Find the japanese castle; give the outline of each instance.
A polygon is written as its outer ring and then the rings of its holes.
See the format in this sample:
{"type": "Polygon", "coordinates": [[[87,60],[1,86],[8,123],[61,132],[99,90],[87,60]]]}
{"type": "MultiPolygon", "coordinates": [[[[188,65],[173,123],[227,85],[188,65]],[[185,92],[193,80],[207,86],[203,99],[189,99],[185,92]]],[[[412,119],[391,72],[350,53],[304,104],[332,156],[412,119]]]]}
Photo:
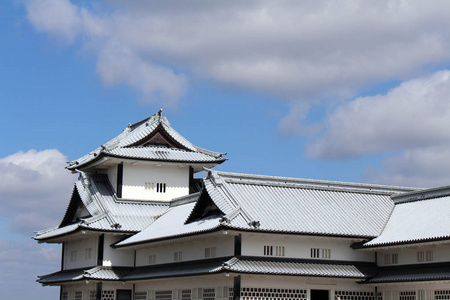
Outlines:
{"type": "Polygon", "coordinates": [[[39,231],[33,238],[40,243],[62,244],[61,268],[50,274],[39,276],[37,281],[43,285],[60,287],[60,300],[279,300],[284,299],[319,300],[405,300],[450,299],[450,186],[426,190],[389,186],[300,179],[222,172],[212,169],[226,161],[225,154],[202,149],[194,145],[172,128],[160,111],[150,117],[130,125],[119,135],[83,157],[68,163],[67,169],[79,174],[60,224],[50,229],[39,231]],[[206,170],[206,177],[200,179],[193,175],[206,170]]]}

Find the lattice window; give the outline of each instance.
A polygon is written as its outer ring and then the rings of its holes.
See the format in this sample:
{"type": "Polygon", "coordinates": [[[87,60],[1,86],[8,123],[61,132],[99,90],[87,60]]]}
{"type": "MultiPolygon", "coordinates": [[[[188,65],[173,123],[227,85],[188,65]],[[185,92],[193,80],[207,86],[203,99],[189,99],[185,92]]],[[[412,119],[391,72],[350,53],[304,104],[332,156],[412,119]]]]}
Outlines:
{"type": "Polygon", "coordinates": [[[379,293],[376,293],[376,300],[383,300],[383,295],[380,291],[379,293]]]}
{"type": "Polygon", "coordinates": [[[372,292],[352,291],[335,291],[335,296],[342,300],[373,300],[374,298],[374,293],[372,292]]]}
{"type": "MultiPolygon", "coordinates": [[[[302,289],[287,289],[265,288],[258,288],[243,287],[241,290],[241,300],[263,300],[268,299],[272,300],[283,299],[296,299],[307,300],[307,291],[302,289]]],[[[233,295],[230,295],[230,299],[232,299],[233,295]]]]}
{"type": "Polygon", "coordinates": [[[400,291],[399,296],[399,300],[416,300],[416,292],[414,291],[400,291]]]}
{"type": "Polygon", "coordinates": [[[62,293],[61,299],[64,300],[68,300],[68,292],[66,291],[62,293]]]}
{"type": "Polygon", "coordinates": [[[156,291],[155,294],[155,299],[158,300],[171,300],[172,298],[172,292],[171,290],[167,290],[165,291],[156,291]]]}
{"type": "Polygon", "coordinates": [[[234,290],[231,286],[229,289],[229,295],[228,300],[234,300],[234,290]]]}
{"type": "Polygon", "coordinates": [[[181,290],[181,300],[191,300],[192,298],[192,291],[189,289],[183,289],[185,290],[181,290]]]}
{"type": "Polygon", "coordinates": [[[203,300],[215,300],[215,289],[213,288],[207,288],[203,289],[203,291],[202,296],[203,300]]]}
{"type": "Polygon", "coordinates": [[[96,300],[97,296],[96,298],[97,294],[97,291],[93,290],[90,290],[89,293],[89,300],[96,300]]]}
{"type": "Polygon", "coordinates": [[[443,299],[450,299],[450,290],[435,290],[434,293],[434,299],[438,300],[443,299]]]}
{"type": "Polygon", "coordinates": [[[82,291],[77,291],[75,292],[75,296],[74,300],[83,300],[82,297],[82,291]]]}
{"type": "Polygon", "coordinates": [[[135,296],[134,299],[137,300],[147,300],[147,292],[135,292],[135,296]]]}
{"type": "Polygon", "coordinates": [[[101,300],[114,300],[115,298],[115,291],[113,290],[102,290],[102,293],[101,300]]]}

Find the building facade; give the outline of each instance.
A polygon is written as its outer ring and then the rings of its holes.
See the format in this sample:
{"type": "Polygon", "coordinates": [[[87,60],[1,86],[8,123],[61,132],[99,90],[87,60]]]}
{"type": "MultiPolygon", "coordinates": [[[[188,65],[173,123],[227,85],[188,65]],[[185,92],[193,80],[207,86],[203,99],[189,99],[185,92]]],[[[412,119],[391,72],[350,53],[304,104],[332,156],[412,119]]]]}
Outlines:
{"type": "Polygon", "coordinates": [[[450,299],[450,187],[426,190],[397,187],[253,175],[221,172],[211,169],[225,161],[224,154],[203,149],[192,144],[171,127],[160,110],[155,115],[128,126],[121,134],[90,153],[68,164],[67,169],[80,174],[60,225],[39,232],[33,237],[40,243],[62,244],[61,270],[37,278],[41,285],[60,286],[60,299],[67,300],[231,300],[235,299],[252,300],[298,299],[323,300],[395,300],[450,299]],[[195,178],[195,174],[205,169],[207,174],[205,178],[195,178]]]}

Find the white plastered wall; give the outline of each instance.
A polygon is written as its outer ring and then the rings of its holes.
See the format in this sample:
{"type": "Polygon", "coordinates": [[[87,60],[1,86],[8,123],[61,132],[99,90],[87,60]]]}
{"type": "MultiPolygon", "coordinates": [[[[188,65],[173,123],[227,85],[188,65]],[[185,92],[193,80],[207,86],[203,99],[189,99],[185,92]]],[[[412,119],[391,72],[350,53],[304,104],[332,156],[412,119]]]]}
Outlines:
{"type": "Polygon", "coordinates": [[[159,244],[160,245],[149,244],[148,247],[138,249],[136,253],[136,266],[144,266],[149,264],[149,255],[155,255],[156,260],[155,264],[169,263],[174,262],[174,251],[182,251],[182,261],[198,260],[205,259],[205,248],[215,247],[215,257],[221,257],[232,256],[234,253],[234,236],[219,234],[214,236],[204,237],[200,237],[193,239],[189,239],[182,241],[159,244]]]}
{"type": "Polygon", "coordinates": [[[362,261],[373,262],[375,261],[375,254],[373,253],[353,250],[350,246],[355,242],[355,240],[339,238],[323,237],[310,237],[289,235],[273,234],[243,234],[242,239],[242,255],[253,256],[264,256],[264,245],[279,246],[285,246],[285,257],[292,258],[311,259],[311,248],[328,249],[332,250],[330,260],[362,261]]]}
{"type": "Polygon", "coordinates": [[[378,266],[385,266],[384,254],[398,254],[398,265],[403,265],[416,264],[436,262],[446,262],[450,261],[450,244],[438,244],[440,245],[420,246],[415,246],[401,247],[389,249],[383,250],[385,249],[378,250],[378,266]],[[433,260],[431,261],[417,262],[417,253],[420,251],[433,251],[433,260]]]}
{"type": "Polygon", "coordinates": [[[95,266],[97,261],[98,237],[92,236],[86,236],[81,239],[71,240],[64,243],[64,258],[63,256],[64,264],[64,269],[73,269],[85,267],[95,266]]]}
{"type": "Polygon", "coordinates": [[[111,245],[124,238],[124,236],[118,235],[105,235],[104,240],[103,264],[103,266],[134,266],[134,250],[121,250],[115,249],[110,246],[111,245]]]}
{"type": "MultiPolygon", "coordinates": [[[[382,294],[383,300],[399,300],[401,292],[415,292],[415,299],[419,299],[419,292],[424,298],[421,299],[440,299],[435,297],[435,291],[441,295],[450,295],[450,284],[447,282],[418,282],[416,283],[411,283],[391,284],[393,283],[378,285],[377,284],[378,292],[382,294]]],[[[446,296],[441,296],[440,300],[441,299],[447,299],[446,296]]]]}
{"type": "Polygon", "coordinates": [[[165,164],[153,164],[145,162],[139,163],[124,163],[123,172],[122,198],[126,199],[149,200],[156,200],[169,201],[174,198],[184,196],[189,194],[189,166],[185,165],[165,164]],[[166,185],[166,191],[162,193],[157,191],[157,183],[162,183],[166,185]]]}

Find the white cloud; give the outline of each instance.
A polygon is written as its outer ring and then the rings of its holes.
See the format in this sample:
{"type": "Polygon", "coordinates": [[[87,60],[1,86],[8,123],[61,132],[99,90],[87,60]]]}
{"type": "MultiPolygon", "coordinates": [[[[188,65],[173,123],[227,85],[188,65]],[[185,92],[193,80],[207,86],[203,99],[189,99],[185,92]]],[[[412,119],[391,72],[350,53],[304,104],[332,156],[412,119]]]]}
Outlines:
{"type": "Polygon", "coordinates": [[[308,153],[315,157],[332,159],[358,156],[370,153],[409,150],[432,146],[450,144],[450,103],[449,99],[450,91],[450,71],[440,71],[430,76],[408,81],[393,89],[384,95],[358,98],[340,106],[329,115],[325,134],[316,142],[308,147],[308,153]]]}
{"type": "Polygon", "coordinates": [[[384,184],[409,186],[426,187],[446,186],[450,184],[450,146],[448,145],[406,151],[398,156],[391,157],[386,160],[381,168],[369,168],[362,175],[361,180],[367,182],[375,182],[384,184]]]}
{"type": "Polygon", "coordinates": [[[378,1],[369,3],[354,1],[236,1],[216,2],[190,1],[174,3],[170,1],[116,1],[89,6],[66,0],[31,0],[27,5],[29,20],[37,29],[72,42],[78,36],[84,48],[89,48],[98,58],[98,74],[106,84],[127,84],[141,91],[146,101],[164,101],[175,105],[186,89],[187,78],[194,76],[215,80],[219,84],[271,94],[283,99],[306,101],[323,97],[350,97],[360,88],[385,80],[410,78],[419,74],[424,66],[448,61],[450,57],[449,47],[450,21],[446,13],[450,8],[449,1],[378,1]],[[117,50],[117,44],[126,49],[126,56],[121,49],[117,50]]]}
{"type": "Polygon", "coordinates": [[[19,152],[4,158],[0,159],[0,210],[0,216],[12,219],[12,229],[16,231],[31,235],[33,231],[47,228],[51,226],[57,225],[62,218],[70,196],[74,180],[74,176],[64,169],[66,164],[66,157],[56,149],[42,151],[30,150],[27,152],[19,152]]]}
{"type": "Polygon", "coordinates": [[[58,287],[46,288],[42,288],[40,284],[36,283],[37,276],[52,273],[59,270],[60,254],[61,253],[60,246],[51,246],[47,245],[43,247],[32,241],[24,242],[9,242],[0,240],[0,268],[3,272],[0,272],[0,289],[2,292],[2,298],[7,299],[56,299],[60,293],[58,287]]]}

